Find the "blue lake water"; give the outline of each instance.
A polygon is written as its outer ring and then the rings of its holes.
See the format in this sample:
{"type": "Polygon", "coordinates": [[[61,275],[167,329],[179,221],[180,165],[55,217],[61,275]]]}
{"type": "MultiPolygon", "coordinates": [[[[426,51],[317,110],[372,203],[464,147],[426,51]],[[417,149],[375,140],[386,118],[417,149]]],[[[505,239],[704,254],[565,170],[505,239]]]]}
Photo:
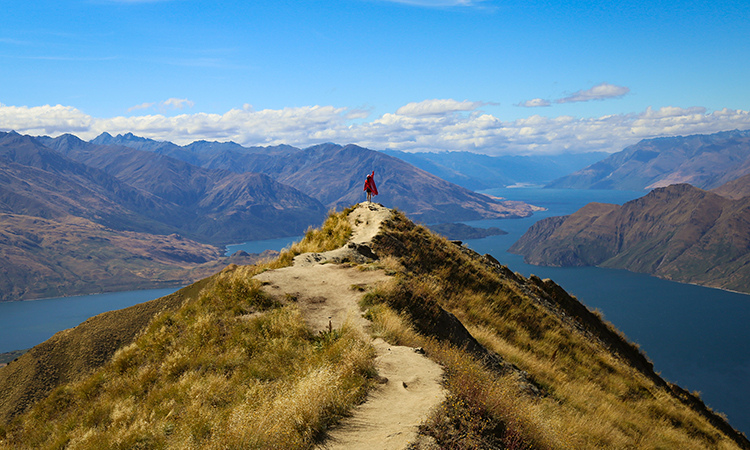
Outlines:
{"type": "MultiPolygon", "coordinates": [[[[589,307],[598,309],[632,341],[638,343],[664,378],[692,391],[700,391],[705,402],[715,410],[725,413],[734,427],[750,434],[750,300],[750,296],[692,285],[675,283],[625,271],[590,267],[582,268],[552,268],[525,264],[520,256],[509,254],[506,250],[535,222],[546,217],[569,214],[592,201],[620,204],[641,196],[646,192],[573,190],[553,190],[529,188],[487,190],[483,192],[512,200],[522,200],[548,209],[529,218],[465,222],[470,225],[480,227],[497,226],[510,234],[466,241],[468,246],[480,253],[489,253],[512,270],[527,276],[535,274],[543,278],[551,278],[589,307]]],[[[161,289],[0,304],[0,352],[31,347],[45,340],[57,331],[74,326],[91,316],[105,311],[122,308],[171,293],[176,289],[161,289]]],[[[266,249],[281,250],[301,236],[227,246],[227,255],[241,250],[258,254],[266,249]]]]}
{"type": "Polygon", "coordinates": [[[227,245],[225,256],[230,256],[236,252],[241,250],[251,254],[254,253],[261,253],[266,250],[273,250],[280,251],[292,243],[301,240],[304,236],[297,236],[293,237],[281,238],[259,241],[251,241],[239,244],[227,245]]]}
{"type": "Polygon", "coordinates": [[[6,302],[0,302],[0,353],[29,348],[43,342],[59,331],[76,326],[92,316],[108,311],[125,308],[137,304],[164,296],[176,291],[178,287],[157,289],[111,293],[26,301],[6,302]]]}

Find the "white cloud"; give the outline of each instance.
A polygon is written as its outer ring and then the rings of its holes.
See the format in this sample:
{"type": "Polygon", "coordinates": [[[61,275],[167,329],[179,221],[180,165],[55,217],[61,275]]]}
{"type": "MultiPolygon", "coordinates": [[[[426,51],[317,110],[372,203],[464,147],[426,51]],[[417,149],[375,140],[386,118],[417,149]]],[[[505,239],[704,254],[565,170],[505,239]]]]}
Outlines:
{"type": "Polygon", "coordinates": [[[146,103],[148,102],[137,105],[136,105],[127,109],[127,112],[130,112],[138,110],[148,109],[154,106],[156,104],[154,103],[146,103]]]}
{"type": "Polygon", "coordinates": [[[605,82],[594,86],[590,89],[578,91],[567,97],[555,100],[555,103],[559,103],[582,102],[594,100],[602,100],[612,98],[618,98],[623,96],[630,92],[628,87],[612,85],[605,82]]]}
{"type": "Polygon", "coordinates": [[[750,130],[750,111],[723,109],[711,113],[702,107],[681,108],[677,107],[649,108],[640,113],[618,114],[587,118],[531,116],[511,121],[504,121],[492,115],[475,111],[481,102],[459,102],[452,100],[429,100],[410,104],[370,121],[362,121],[364,114],[361,110],[326,106],[313,106],[255,111],[250,104],[221,114],[194,113],[170,117],[160,114],[105,118],[94,118],[72,107],[62,105],[33,107],[0,105],[0,130],[14,130],[22,134],[55,136],[70,132],[88,141],[105,131],[115,135],[131,132],[137,135],[158,140],[167,140],[182,145],[201,139],[236,142],[246,146],[286,144],[303,147],[325,142],[352,143],[375,149],[389,148],[407,151],[433,151],[460,150],[491,154],[552,154],[564,152],[617,151],[642,139],[674,135],[705,134],[734,129],[750,130]]]}
{"type": "Polygon", "coordinates": [[[171,98],[158,103],[152,102],[145,102],[141,104],[133,106],[127,109],[127,112],[132,112],[138,110],[152,109],[163,113],[169,110],[181,110],[186,107],[191,108],[194,106],[194,102],[187,99],[171,98]]]}
{"type": "Polygon", "coordinates": [[[194,102],[187,99],[171,98],[161,103],[161,106],[168,109],[177,109],[181,110],[186,106],[190,108],[194,107],[194,102]]]}
{"type": "Polygon", "coordinates": [[[527,107],[546,107],[551,106],[551,102],[549,100],[538,98],[534,98],[536,99],[529,100],[516,104],[516,106],[527,107]]]}
{"type": "Polygon", "coordinates": [[[413,117],[433,115],[442,115],[448,113],[470,111],[482,106],[484,103],[465,101],[459,102],[452,99],[434,99],[420,102],[413,102],[399,108],[395,113],[399,115],[413,117]]]}
{"type": "Polygon", "coordinates": [[[0,129],[7,130],[15,130],[20,133],[34,135],[48,135],[55,136],[66,133],[85,134],[91,129],[95,119],[74,108],[60,105],[52,106],[48,105],[36,107],[17,106],[7,106],[0,103],[0,129]]]}

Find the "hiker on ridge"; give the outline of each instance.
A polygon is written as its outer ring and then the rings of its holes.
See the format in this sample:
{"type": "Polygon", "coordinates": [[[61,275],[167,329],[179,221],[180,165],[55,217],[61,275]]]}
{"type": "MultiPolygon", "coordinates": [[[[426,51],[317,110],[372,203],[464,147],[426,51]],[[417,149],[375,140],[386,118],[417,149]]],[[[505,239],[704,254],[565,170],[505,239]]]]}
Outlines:
{"type": "Polygon", "coordinates": [[[371,174],[367,175],[366,180],[364,185],[364,189],[367,193],[367,202],[371,202],[372,195],[379,195],[374,181],[374,169],[371,174]]]}

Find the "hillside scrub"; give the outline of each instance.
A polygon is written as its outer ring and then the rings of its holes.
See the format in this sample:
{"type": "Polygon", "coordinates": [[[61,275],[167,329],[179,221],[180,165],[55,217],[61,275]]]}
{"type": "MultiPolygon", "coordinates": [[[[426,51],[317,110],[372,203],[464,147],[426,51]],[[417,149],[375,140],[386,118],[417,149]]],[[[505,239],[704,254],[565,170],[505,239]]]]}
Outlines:
{"type": "Polygon", "coordinates": [[[331,213],[322,229],[308,231],[304,239],[287,250],[275,261],[262,265],[227,268],[195,299],[176,311],[159,313],[135,342],[119,350],[109,363],[82,380],[59,387],[29,411],[0,430],[0,442],[9,448],[71,449],[132,448],[186,449],[193,448],[309,448],[326,428],[354,405],[363,400],[375,374],[373,367],[374,350],[359,333],[347,325],[316,335],[311,334],[295,304],[284,306],[268,297],[252,277],[261,271],[288,264],[296,253],[314,250],[321,251],[343,245],[351,231],[346,220],[347,212],[331,213]]]}
{"type": "Polygon", "coordinates": [[[584,319],[563,313],[564,307],[555,305],[540,284],[491,263],[488,259],[433,234],[396,213],[375,239],[375,249],[381,254],[397,258],[402,267],[394,282],[368,295],[365,304],[384,336],[404,345],[423,346],[430,357],[446,366],[446,385],[451,393],[447,402],[424,426],[424,432],[435,437],[442,448],[493,448],[656,449],[660,448],[705,449],[739,448],[736,442],[717,430],[715,423],[724,419],[708,411],[708,417],[687,406],[664,381],[642,366],[643,357],[633,345],[622,350],[622,336],[609,324],[591,324],[593,313],[584,319]],[[470,345],[450,344],[450,338],[437,338],[437,330],[429,325],[437,322],[441,308],[454,314],[482,345],[505,360],[505,365],[482,357],[470,345]],[[609,347],[619,346],[619,354],[609,347]]]}

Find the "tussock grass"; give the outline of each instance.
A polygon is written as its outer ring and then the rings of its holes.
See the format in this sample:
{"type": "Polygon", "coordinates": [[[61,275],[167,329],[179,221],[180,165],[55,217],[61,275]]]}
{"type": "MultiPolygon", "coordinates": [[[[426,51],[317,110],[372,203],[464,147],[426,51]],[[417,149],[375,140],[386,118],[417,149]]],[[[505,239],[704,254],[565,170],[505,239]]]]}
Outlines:
{"type": "Polygon", "coordinates": [[[283,306],[270,299],[252,277],[263,270],[281,266],[291,261],[289,256],[307,251],[323,251],[343,244],[351,231],[344,213],[330,213],[329,219],[320,230],[310,230],[301,242],[292,246],[281,259],[257,266],[229,267],[215,277],[196,299],[185,304],[177,311],[159,313],[134,343],[117,351],[109,363],[79,382],[62,386],[2,430],[0,445],[7,448],[34,449],[229,449],[309,449],[327,427],[364,399],[375,375],[373,347],[349,324],[315,336],[310,332],[295,305],[283,306]]]}
{"type": "MultiPolygon", "coordinates": [[[[367,295],[366,304],[371,305],[368,314],[377,324],[377,332],[385,338],[408,345],[425,347],[428,355],[446,367],[449,396],[439,412],[424,425],[424,432],[434,437],[443,448],[487,448],[658,449],[739,448],[736,443],[711,424],[706,418],[680,401],[664,383],[657,385],[651,375],[643,372],[589,333],[591,323],[570,321],[535,297],[540,291],[538,283],[490,266],[481,257],[457,246],[396,214],[384,227],[384,235],[376,239],[376,252],[397,258],[403,267],[395,282],[367,295]],[[485,365],[466,350],[453,348],[426,324],[431,324],[441,308],[453,313],[482,345],[524,372],[503,373],[485,365]],[[531,386],[539,388],[538,395],[531,386]]],[[[604,324],[599,328],[609,329],[610,339],[618,344],[625,338],[610,325],[604,324]]],[[[633,345],[625,354],[638,351],[633,345]]]]}
{"type": "Polygon", "coordinates": [[[559,424],[544,415],[536,400],[525,391],[525,387],[515,374],[500,374],[487,368],[483,363],[464,350],[450,344],[417,332],[411,324],[410,318],[383,304],[373,304],[368,310],[368,316],[373,322],[373,333],[395,344],[424,348],[428,356],[442,365],[445,370],[445,386],[449,392],[447,398],[422,426],[420,431],[435,438],[440,448],[461,449],[488,448],[519,449],[538,449],[571,448],[563,444],[565,437],[557,428],[559,424]]]}
{"type": "Polygon", "coordinates": [[[352,227],[348,220],[349,213],[355,208],[351,207],[339,212],[333,210],[329,211],[328,215],[326,220],[320,228],[315,229],[311,227],[307,230],[305,236],[299,242],[293,243],[290,247],[283,250],[278,258],[269,268],[276,268],[291,265],[294,257],[301,254],[309,252],[321,252],[333,250],[345,245],[352,234],[352,227]]]}

